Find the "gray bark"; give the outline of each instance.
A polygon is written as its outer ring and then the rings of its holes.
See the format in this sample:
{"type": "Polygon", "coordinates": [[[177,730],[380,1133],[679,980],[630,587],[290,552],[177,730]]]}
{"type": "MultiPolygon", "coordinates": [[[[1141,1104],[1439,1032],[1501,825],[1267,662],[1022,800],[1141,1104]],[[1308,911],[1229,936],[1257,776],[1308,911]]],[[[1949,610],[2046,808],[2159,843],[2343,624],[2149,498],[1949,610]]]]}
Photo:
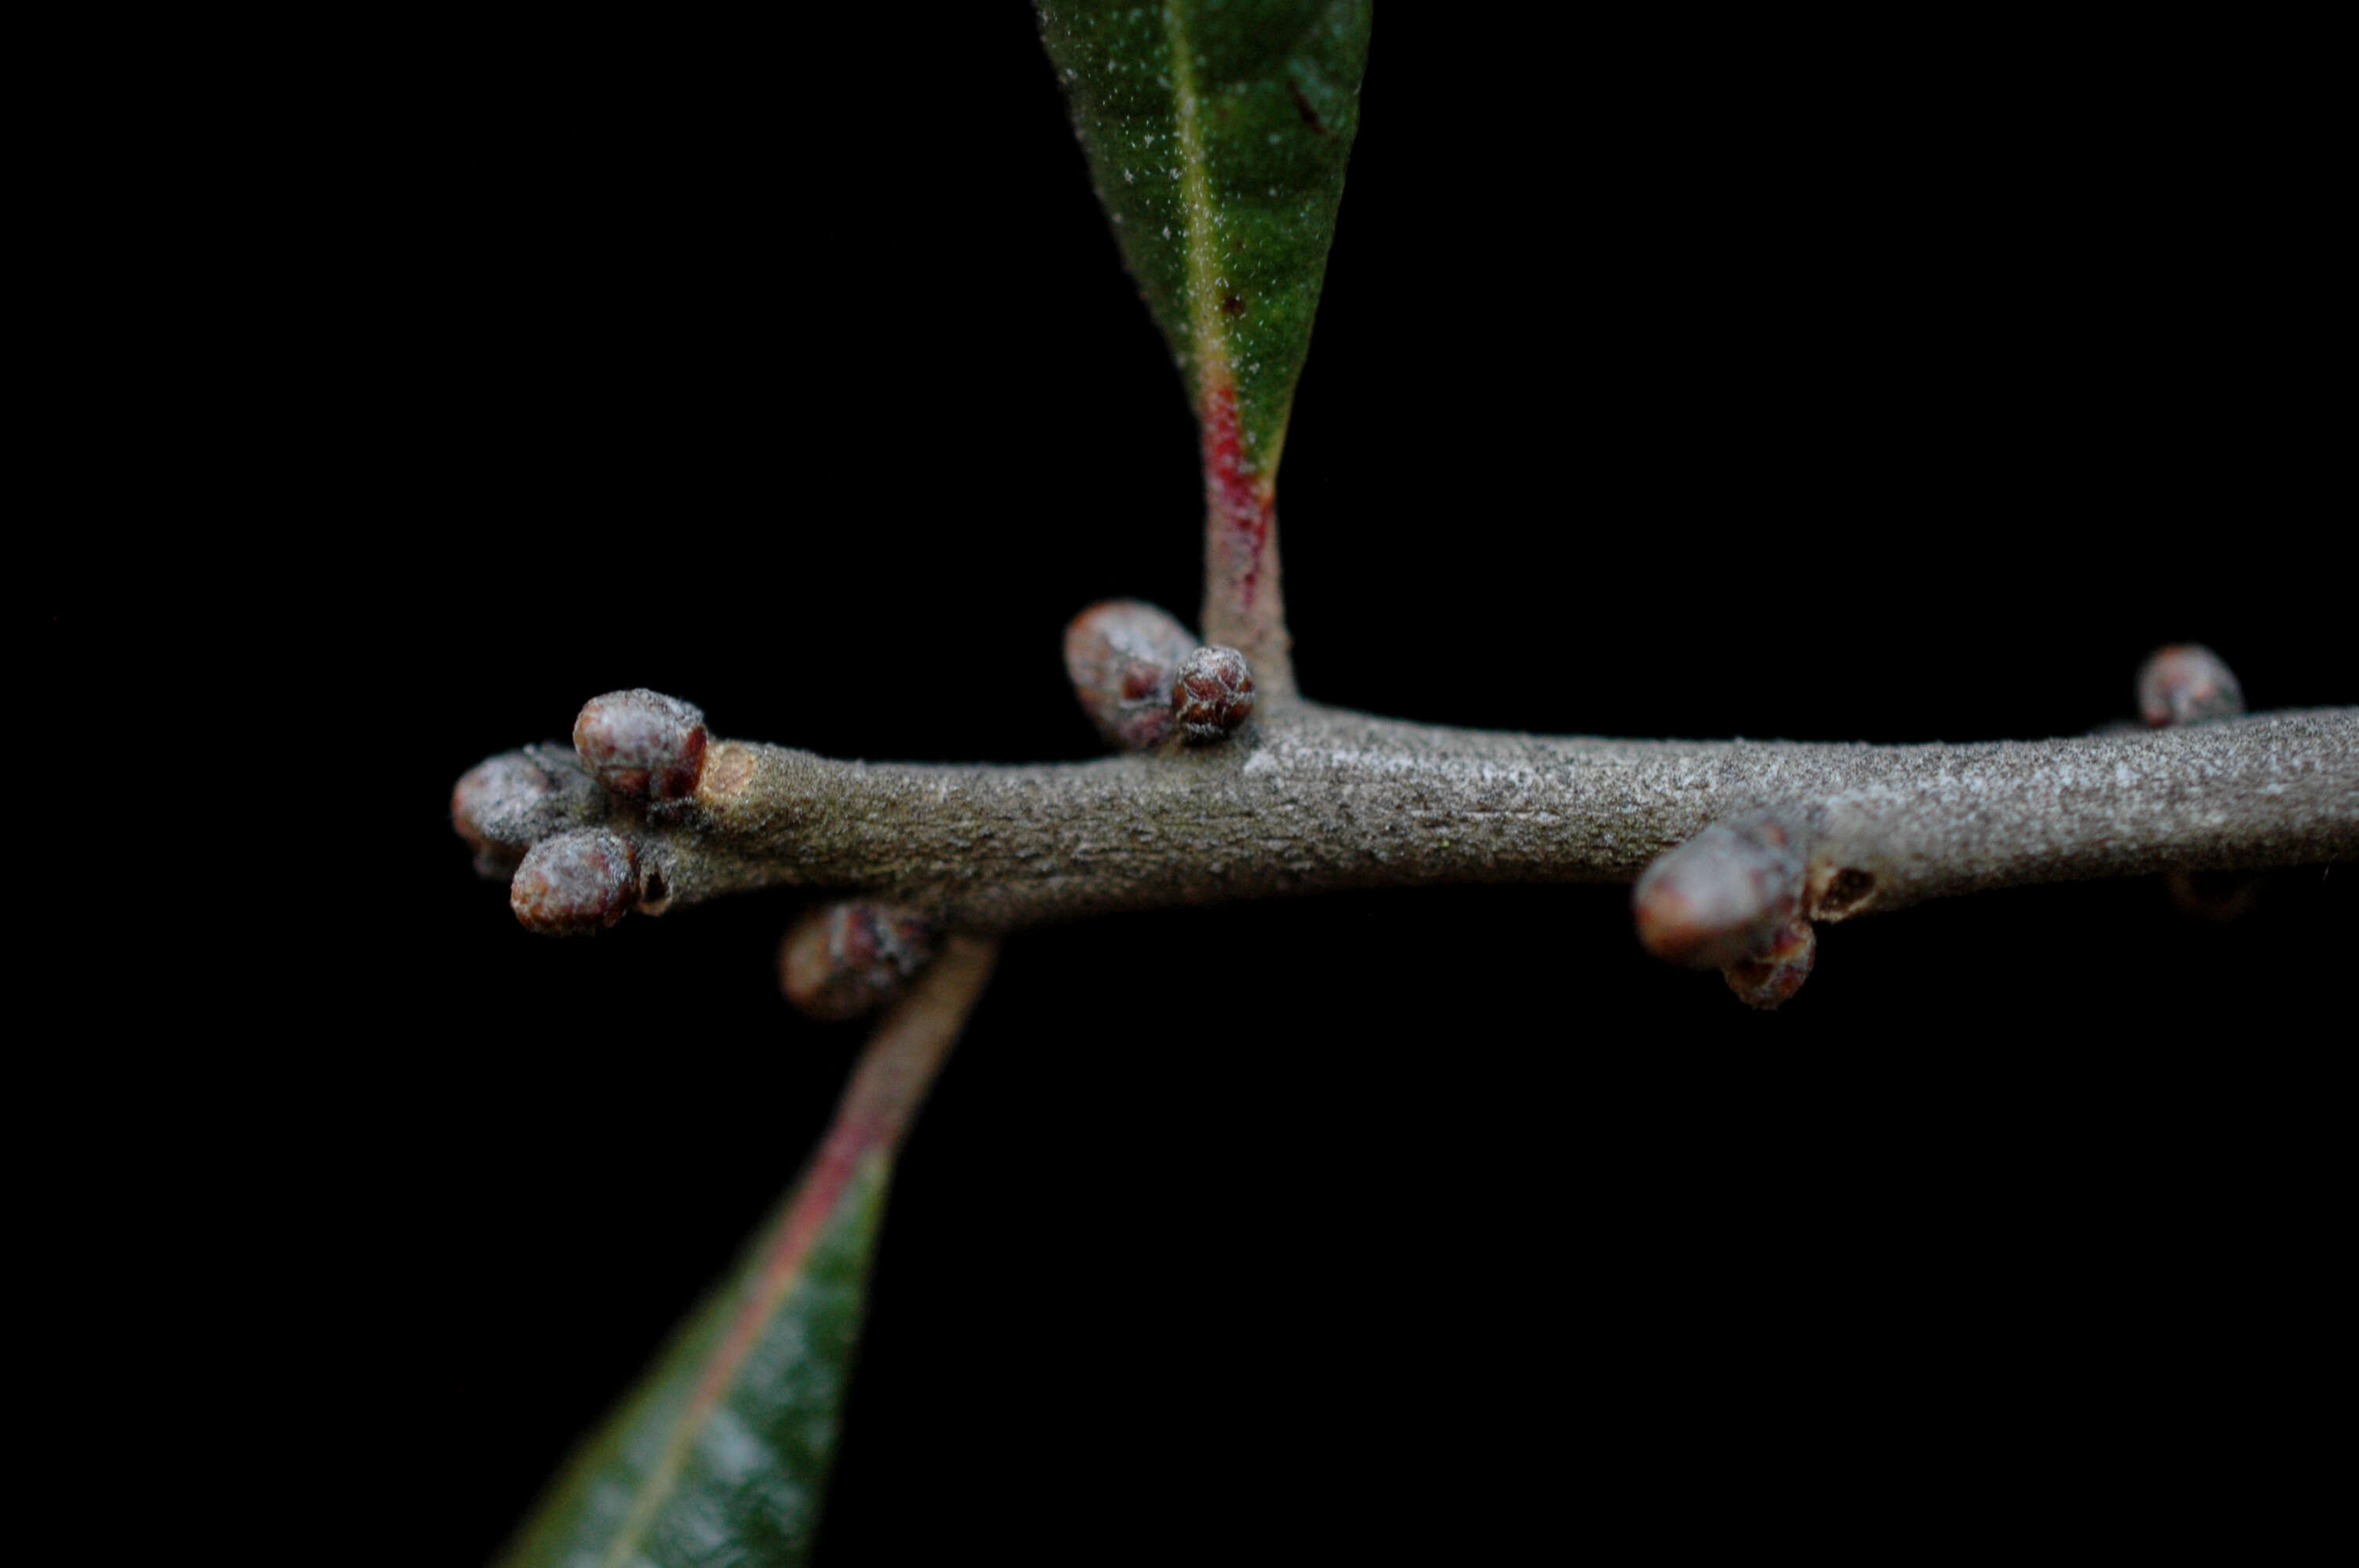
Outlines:
{"type": "Polygon", "coordinates": [[[1808,809],[1832,863],[1872,878],[1875,894],[1847,912],[2011,884],[2179,870],[2253,868],[2335,860],[2359,852],[2359,708],[2282,712],[2196,727],[2022,742],[1889,746],[1754,741],[1627,741],[1465,730],[1388,720],[1300,702],[1282,703],[1229,745],[1060,765],[1000,767],[841,762],[785,748],[734,741],[716,745],[692,806],[647,827],[646,849],[673,906],[742,889],[781,884],[869,892],[936,912],[953,928],[999,931],[1114,911],[1385,885],[1484,881],[1625,881],[1717,818],[1773,805],[1808,809]]]}

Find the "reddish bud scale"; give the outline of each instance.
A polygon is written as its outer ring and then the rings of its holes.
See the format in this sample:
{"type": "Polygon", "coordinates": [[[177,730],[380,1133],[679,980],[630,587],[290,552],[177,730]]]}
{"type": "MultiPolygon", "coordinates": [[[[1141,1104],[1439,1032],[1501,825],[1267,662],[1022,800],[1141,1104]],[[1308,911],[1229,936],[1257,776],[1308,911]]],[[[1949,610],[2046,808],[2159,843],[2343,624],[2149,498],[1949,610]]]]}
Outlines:
{"type": "Polygon", "coordinates": [[[1198,649],[1182,663],[1172,683],[1169,700],[1173,719],[1190,743],[1204,743],[1223,740],[1248,720],[1254,709],[1254,685],[1246,657],[1234,648],[1214,645],[1198,649]]]}
{"type": "Polygon", "coordinates": [[[525,856],[511,882],[510,903],[521,925],[538,935],[585,935],[614,925],[636,903],[639,890],[636,850],[630,842],[607,830],[592,828],[564,833],[538,843],[525,856]]]}
{"type": "Polygon", "coordinates": [[[1808,979],[1813,967],[1816,945],[1814,928],[1809,921],[1797,918],[1778,928],[1752,957],[1723,966],[1723,974],[1732,990],[1750,1006],[1771,1011],[1791,998],[1808,979]]]}
{"type": "Polygon", "coordinates": [[[781,984],[788,1000],[807,1014],[830,1022],[862,1016],[890,1000],[937,955],[940,933],[934,924],[913,911],[853,899],[808,910],[788,932],[780,954],[781,984]]]}
{"type": "Polygon", "coordinates": [[[639,687],[595,697],[582,708],[573,729],[574,748],[587,772],[608,790],[625,798],[660,803],[684,800],[693,794],[701,776],[708,739],[701,710],[681,700],[639,687]]]}
{"type": "Polygon", "coordinates": [[[2203,722],[2242,715],[2245,708],[2240,685],[2221,657],[2201,644],[2180,644],[2157,650],[2141,666],[2136,686],[2139,714],[2147,726],[2158,727],[2203,722]]]}
{"type": "Polygon", "coordinates": [[[1104,739],[1119,750],[1147,751],[1162,741],[1170,730],[1170,687],[1182,662],[1200,646],[1198,639],[1178,620],[1156,606],[1134,600],[1114,600],[1093,604],[1075,617],[1065,631],[1063,653],[1067,672],[1083,708],[1104,739]]]}

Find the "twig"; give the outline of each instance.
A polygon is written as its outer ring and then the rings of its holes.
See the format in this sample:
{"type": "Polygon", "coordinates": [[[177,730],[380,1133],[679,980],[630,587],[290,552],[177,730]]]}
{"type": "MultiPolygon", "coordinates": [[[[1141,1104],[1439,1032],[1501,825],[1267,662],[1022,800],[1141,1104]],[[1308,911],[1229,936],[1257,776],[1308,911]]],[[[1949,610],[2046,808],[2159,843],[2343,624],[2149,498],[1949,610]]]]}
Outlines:
{"type": "Polygon", "coordinates": [[[1298,701],[1272,703],[1229,744],[1061,765],[1006,767],[851,763],[755,742],[712,742],[693,797],[674,806],[639,806],[574,788],[551,752],[538,753],[555,783],[532,804],[533,835],[598,823],[635,844],[645,903],[658,909],[777,885],[860,891],[926,912],[954,930],[999,931],[1112,911],[1375,886],[1444,882],[1633,880],[1659,853],[1723,819],[1776,806],[1808,832],[1822,920],[2008,884],[2180,870],[2253,869],[2359,854],[2359,708],[2290,711],[2190,728],[2014,743],[1899,745],[1624,741],[1463,730],[1376,719],[1298,701]]]}
{"type": "MultiPolygon", "coordinates": [[[[1633,893],[1639,938],[1658,957],[1722,970],[1740,999],[1766,1010],[1789,1000],[1809,977],[1817,952],[1813,924],[1949,892],[2017,882],[2166,870],[2183,903],[2200,904],[2188,877],[2226,864],[2253,868],[2350,853],[2359,808],[2359,769],[2346,722],[2339,740],[2313,755],[2282,724],[2186,753],[2079,753],[2050,741],[2046,758],[1995,770],[1971,763],[1934,778],[1882,782],[1819,799],[1795,798],[1718,820],[1647,868],[1633,893]]],[[[2228,667],[2206,648],[2164,648],[2148,659],[2137,681],[2141,714],[2147,724],[2213,739],[2226,734],[2218,721],[2243,712],[2241,690],[2228,667]]],[[[2350,710],[2277,718],[2333,719],[2350,710]]]]}

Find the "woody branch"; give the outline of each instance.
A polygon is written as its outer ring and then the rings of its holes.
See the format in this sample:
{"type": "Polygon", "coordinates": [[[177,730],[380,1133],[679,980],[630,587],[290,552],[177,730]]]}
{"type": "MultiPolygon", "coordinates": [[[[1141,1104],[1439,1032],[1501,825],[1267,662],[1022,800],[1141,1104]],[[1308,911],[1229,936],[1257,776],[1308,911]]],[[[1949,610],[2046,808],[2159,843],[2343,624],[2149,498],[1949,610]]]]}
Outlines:
{"type": "Polygon", "coordinates": [[[2359,708],[2243,717],[2234,676],[2204,649],[2165,649],[2140,675],[2140,704],[2149,729],[2039,741],[1909,745],[1611,740],[1468,730],[1381,719],[1301,700],[1287,670],[1272,514],[1243,527],[1215,424],[1207,421],[1207,621],[1251,642],[1262,658],[1198,640],[1154,606],[1114,600],[1086,610],[1067,631],[1065,662],[1084,708],[1121,755],[1093,763],[1010,767],[843,762],[776,745],[712,740],[697,708],[649,691],[609,694],[582,710],[572,741],[492,758],[460,782],[452,814],[487,875],[512,875],[511,903],[528,928],[571,935],[735,892],[790,886],[852,895],[798,924],[781,958],[788,996],[821,1016],[848,1016],[880,1004],[930,962],[943,933],[995,934],[1098,914],[1377,886],[1452,882],[1632,881],[1638,936],[1659,957],[1723,969],[1740,997],[1763,1007],[1788,1000],[1810,971],[1817,924],[1983,888],[2093,877],[2244,869],[2333,860],[2359,852],[2359,708]]]}
{"type": "Polygon", "coordinates": [[[1378,719],[1299,701],[1273,704],[1223,745],[1159,749],[1087,763],[1011,767],[853,763],[751,741],[705,743],[695,784],[672,800],[639,801],[600,786],[576,757],[555,746],[495,758],[462,784],[458,816],[495,872],[549,844],[600,835],[611,885],[654,912],[766,886],[854,891],[914,907],[950,929],[997,932],[1107,912],[1383,885],[1478,881],[1630,881],[1661,852],[1725,818],[1774,808],[1812,840],[1805,858],[1822,920],[2025,881],[2323,861],[2359,852],[2359,708],[2282,712],[2194,727],[2022,742],[1899,746],[1736,741],[1624,741],[1463,730],[1378,719]]]}

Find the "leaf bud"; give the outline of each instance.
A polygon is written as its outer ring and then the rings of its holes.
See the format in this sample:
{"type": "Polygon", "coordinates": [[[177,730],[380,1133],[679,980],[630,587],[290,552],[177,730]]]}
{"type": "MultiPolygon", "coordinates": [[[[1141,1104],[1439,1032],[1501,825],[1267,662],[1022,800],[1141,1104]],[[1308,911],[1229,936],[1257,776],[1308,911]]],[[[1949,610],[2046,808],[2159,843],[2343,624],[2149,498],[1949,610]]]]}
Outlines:
{"type": "Polygon", "coordinates": [[[1802,829],[1779,814],[1761,813],[1712,825],[1657,859],[1641,876],[1633,892],[1634,913],[1640,942],[1658,958],[1698,967],[1724,967],[1745,961],[1763,949],[1788,921],[1797,916],[1803,890],[1807,849],[1802,829]]]}
{"type": "Polygon", "coordinates": [[[2223,659],[2205,646],[2193,643],[2167,646],[2153,653],[2140,667],[2136,686],[2139,714],[2147,725],[2158,728],[2233,718],[2245,711],[2240,685],[2223,659]]]}
{"type": "Polygon", "coordinates": [[[639,889],[636,851],[630,842],[611,831],[593,827],[560,834],[535,845],[523,860],[511,882],[510,903],[520,923],[537,934],[553,935],[588,935],[614,925],[637,903],[639,889]]]}
{"type": "Polygon", "coordinates": [[[641,687],[596,697],[582,708],[573,729],[573,744],[585,770],[608,790],[626,798],[661,803],[686,799],[694,793],[701,775],[708,739],[701,710],[684,701],[641,687]]]}
{"type": "Polygon", "coordinates": [[[913,911],[864,900],[847,900],[809,909],[789,929],[780,949],[781,989],[794,1005],[811,1017],[832,1022],[861,1016],[888,1001],[937,955],[940,933],[935,924],[913,911]]]}
{"type": "Polygon", "coordinates": [[[1779,926],[1752,956],[1723,966],[1723,975],[1732,990],[1750,1006],[1771,1011],[1792,997],[1810,976],[1814,962],[1816,943],[1814,928],[1810,921],[1797,917],[1779,926]]]}
{"type": "Polygon", "coordinates": [[[553,742],[496,755],[480,763],[458,780],[450,803],[454,831],[475,851],[476,871],[486,877],[506,879],[533,844],[561,830],[598,819],[609,804],[582,770],[571,751],[553,742]]]}
{"type": "Polygon", "coordinates": [[[1065,631],[1063,651],[1067,672],[1083,708],[1104,739],[1117,750],[1150,750],[1167,736],[1171,722],[1170,690],[1180,665],[1201,643],[1178,620],[1156,606],[1134,600],[1112,600],[1092,605],[1077,615],[1065,631]]]}
{"type": "Polygon", "coordinates": [[[1245,654],[1231,647],[1213,645],[1198,648],[1184,660],[1170,686],[1171,715],[1190,743],[1203,743],[1225,739],[1249,719],[1254,709],[1254,684],[1245,654]]]}
{"type": "MultiPolygon", "coordinates": [[[[2157,650],[2143,663],[2136,680],[2139,715],[2149,727],[2162,728],[2234,717],[2245,711],[2240,684],[2218,654],[2200,644],[2177,644],[2157,650]]],[[[2260,879],[2235,873],[2194,873],[2173,870],[2164,879],[2173,899],[2183,913],[2223,925],[2238,918],[2254,907],[2260,892],[2260,879]]]]}

